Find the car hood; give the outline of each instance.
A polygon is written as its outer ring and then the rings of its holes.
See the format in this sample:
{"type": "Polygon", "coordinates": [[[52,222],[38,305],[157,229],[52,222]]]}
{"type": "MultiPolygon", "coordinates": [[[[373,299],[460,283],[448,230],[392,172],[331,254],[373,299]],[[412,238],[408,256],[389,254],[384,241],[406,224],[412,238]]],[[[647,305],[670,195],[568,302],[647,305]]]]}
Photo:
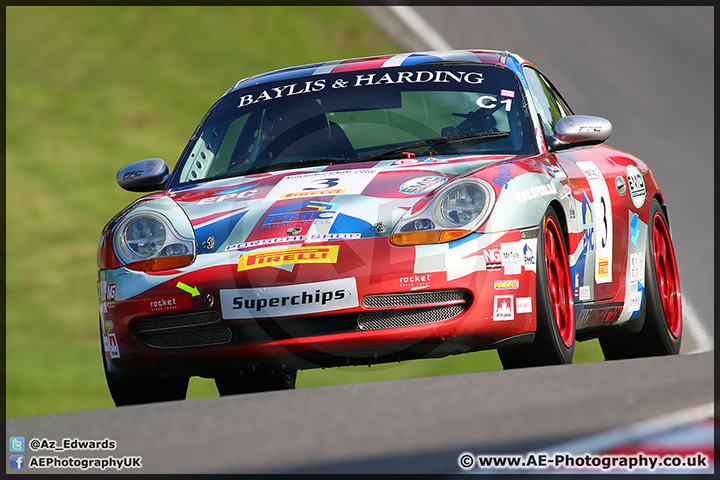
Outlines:
{"type": "Polygon", "coordinates": [[[198,244],[198,254],[242,250],[277,244],[389,236],[395,225],[408,210],[420,208],[436,190],[453,178],[514,157],[496,156],[423,157],[368,163],[345,164],[297,169],[216,180],[171,191],[167,193],[184,211],[192,224],[198,244]]]}

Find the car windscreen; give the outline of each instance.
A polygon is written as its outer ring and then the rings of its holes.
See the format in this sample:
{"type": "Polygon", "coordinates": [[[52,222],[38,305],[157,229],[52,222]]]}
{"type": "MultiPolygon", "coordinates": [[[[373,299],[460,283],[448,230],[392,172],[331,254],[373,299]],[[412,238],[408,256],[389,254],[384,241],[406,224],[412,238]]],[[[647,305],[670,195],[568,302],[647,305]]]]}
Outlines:
{"type": "Polygon", "coordinates": [[[317,75],[242,88],[228,94],[215,105],[196,132],[173,174],[172,187],[217,178],[313,165],[358,162],[402,155],[404,148],[409,148],[408,155],[535,154],[524,98],[516,78],[509,70],[497,66],[457,64],[424,65],[414,67],[397,67],[317,75]]]}

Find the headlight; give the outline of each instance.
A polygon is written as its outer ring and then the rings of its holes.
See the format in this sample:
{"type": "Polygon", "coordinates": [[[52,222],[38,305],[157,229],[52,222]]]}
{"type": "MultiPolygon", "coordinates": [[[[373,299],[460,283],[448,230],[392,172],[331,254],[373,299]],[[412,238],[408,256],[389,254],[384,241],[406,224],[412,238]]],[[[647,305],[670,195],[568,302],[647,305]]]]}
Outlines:
{"type": "Polygon", "coordinates": [[[450,184],[439,192],[435,198],[423,209],[418,213],[402,218],[395,227],[390,239],[391,243],[398,245],[415,245],[420,244],[443,243],[460,238],[476,230],[488,217],[495,201],[495,194],[493,188],[483,180],[475,178],[466,178],[450,184]]]}
{"type": "Polygon", "coordinates": [[[170,269],[189,265],[194,260],[195,252],[195,240],[181,237],[176,231],[169,220],[161,214],[145,211],[141,213],[131,214],[121,222],[116,231],[114,238],[115,253],[120,261],[129,269],[149,271],[170,269]]]}

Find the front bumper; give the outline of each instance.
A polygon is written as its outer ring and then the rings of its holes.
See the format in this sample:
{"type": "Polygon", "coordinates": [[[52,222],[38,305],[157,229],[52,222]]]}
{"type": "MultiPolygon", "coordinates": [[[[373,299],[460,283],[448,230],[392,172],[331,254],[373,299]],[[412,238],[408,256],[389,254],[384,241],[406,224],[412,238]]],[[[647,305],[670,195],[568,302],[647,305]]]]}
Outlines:
{"type": "Polygon", "coordinates": [[[496,234],[477,234],[449,244],[408,247],[391,246],[384,237],[337,242],[343,263],[287,265],[283,268],[267,267],[238,272],[239,251],[217,254],[215,260],[204,258],[205,266],[152,274],[133,272],[123,269],[99,271],[101,328],[105,343],[105,358],[109,370],[135,374],[212,376],[221,369],[275,365],[295,369],[379,363],[425,357],[438,357],[499,346],[503,341],[531,342],[535,331],[536,289],[535,258],[537,229],[496,234]]]}

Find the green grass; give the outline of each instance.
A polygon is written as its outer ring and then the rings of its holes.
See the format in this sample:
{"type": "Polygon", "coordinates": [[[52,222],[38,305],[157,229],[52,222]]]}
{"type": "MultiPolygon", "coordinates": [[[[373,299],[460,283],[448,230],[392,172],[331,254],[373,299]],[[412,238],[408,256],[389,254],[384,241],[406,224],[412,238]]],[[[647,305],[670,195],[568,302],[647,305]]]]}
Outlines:
{"type": "MultiPolygon", "coordinates": [[[[193,130],[210,105],[240,78],[278,68],[306,63],[401,51],[381,35],[359,9],[347,7],[6,7],[6,18],[6,417],[46,414],[113,406],[103,377],[98,334],[95,254],[100,230],[113,215],[139,196],[119,189],[114,180],[118,168],[142,158],[161,157],[172,167],[193,130]]],[[[349,367],[299,373],[298,387],[374,381],[496,369],[500,368],[496,352],[481,352],[438,360],[425,360],[375,367],[349,367]]],[[[191,398],[218,395],[211,381],[193,378],[189,394],[191,398]]],[[[595,343],[578,344],[578,362],[603,359],[595,343]]]]}

